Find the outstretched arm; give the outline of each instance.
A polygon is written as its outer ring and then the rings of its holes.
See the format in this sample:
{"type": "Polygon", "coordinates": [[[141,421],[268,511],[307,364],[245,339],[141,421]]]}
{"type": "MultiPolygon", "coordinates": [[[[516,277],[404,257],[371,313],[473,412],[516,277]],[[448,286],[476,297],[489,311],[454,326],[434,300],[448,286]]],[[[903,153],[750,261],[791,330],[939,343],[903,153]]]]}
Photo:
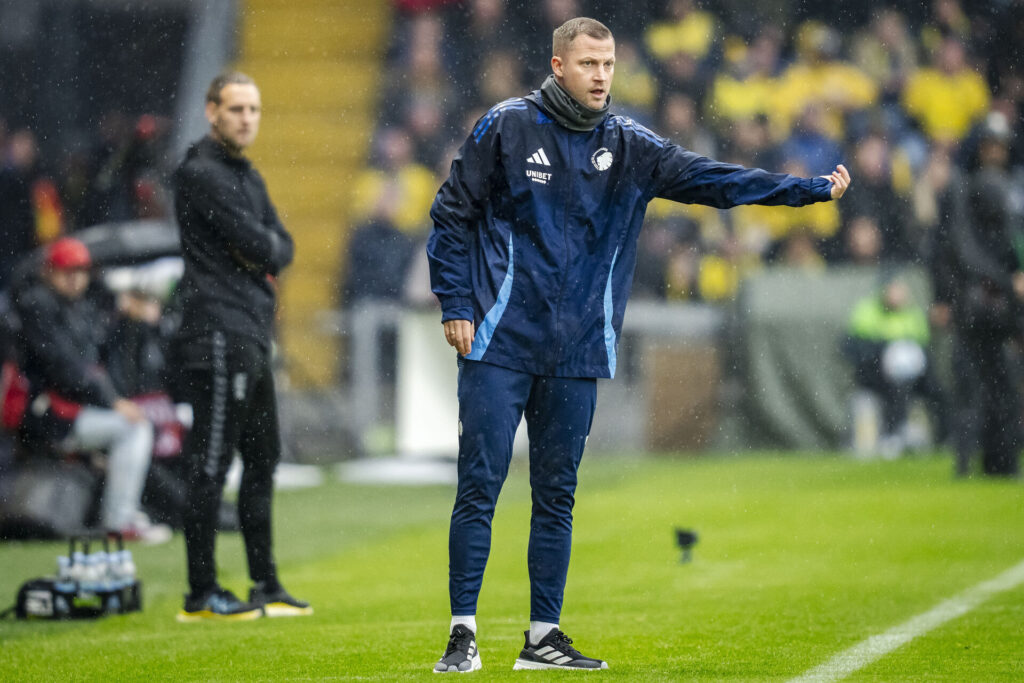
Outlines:
{"type": "Polygon", "coordinates": [[[701,156],[670,143],[666,143],[657,152],[658,162],[653,169],[651,190],[652,195],[684,203],[700,204],[722,209],[748,204],[801,206],[811,203],[835,199],[838,186],[843,192],[847,183],[838,168],[833,175],[807,178],[722,162],[701,156]]]}

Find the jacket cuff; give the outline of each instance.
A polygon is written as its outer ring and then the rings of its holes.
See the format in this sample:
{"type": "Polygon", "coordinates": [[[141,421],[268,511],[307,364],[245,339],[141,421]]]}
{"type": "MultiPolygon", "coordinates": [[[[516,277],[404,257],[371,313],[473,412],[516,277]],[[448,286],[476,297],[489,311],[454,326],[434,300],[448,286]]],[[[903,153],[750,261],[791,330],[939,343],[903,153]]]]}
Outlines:
{"type": "Polygon", "coordinates": [[[466,297],[445,297],[440,299],[442,310],[442,323],[451,320],[467,320],[471,321],[474,319],[472,298],[466,297]]]}
{"type": "Polygon", "coordinates": [[[818,176],[810,179],[810,190],[812,198],[816,201],[827,201],[831,200],[832,181],[826,178],[818,176]]]}

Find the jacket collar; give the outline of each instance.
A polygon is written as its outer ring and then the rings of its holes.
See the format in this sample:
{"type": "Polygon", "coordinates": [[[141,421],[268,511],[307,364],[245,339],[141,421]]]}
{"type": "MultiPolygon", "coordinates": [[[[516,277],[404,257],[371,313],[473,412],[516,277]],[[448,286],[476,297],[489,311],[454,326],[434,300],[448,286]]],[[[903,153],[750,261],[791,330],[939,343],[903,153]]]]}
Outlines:
{"type": "Polygon", "coordinates": [[[190,157],[200,155],[210,157],[227,164],[247,168],[251,167],[251,163],[245,156],[237,156],[231,155],[223,145],[208,134],[193,145],[189,152],[190,157]]]}
{"type": "Polygon", "coordinates": [[[611,101],[611,95],[607,98],[604,107],[598,110],[590,109],[576,100],[558,83],[553,73],[546,78],[539,91],[536,91],[527,97],[538,104],[562,126],[571,130],[579,132],[587,132],[596,128],[607,117],[611,101]]]}

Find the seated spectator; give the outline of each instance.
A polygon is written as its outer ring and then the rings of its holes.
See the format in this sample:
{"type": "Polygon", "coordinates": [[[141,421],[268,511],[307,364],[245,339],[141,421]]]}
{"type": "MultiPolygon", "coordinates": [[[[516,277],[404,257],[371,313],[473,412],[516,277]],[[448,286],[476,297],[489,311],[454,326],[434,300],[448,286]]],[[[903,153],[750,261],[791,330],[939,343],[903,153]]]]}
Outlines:
{"type": "MultiPolygon", "coordinates": [[[[880,135],[872,133],[859,141],[854,149],[851,172],[857,175],[860,190],[856,196],[851,196],[851,202],[840,207],[845,224],[840,238],[848,249],[857,240],[846,234],[856,225],[863,229],[865,223],[856,219],[867,218],[877,230],[880,243],[878,257],[881,261],[902,262],[913,261],[918,255],[922,236],[913,229],[909,200],[894,190],[889,145],[880,135]]],[[[837,255],[841,260],[854,259],[864,254],[846,253],[837,255]]]]}
{"type": "Polygon", "coordinates": [[[648,28],[645,37],[648,49],[654,58],[660,61],[671,59],[676,53],[683,52],[698,60],[702,60],[708,57],[714,47],[717,36],[717,20],[711,13],[697,8],[693,0],[668,0],[664,4],[663,17],[648,28]]]}
{"type": "Polygon", "coordinates": [[[26,128],[11,134],[4,145],[0,145],[0,243],[4,244],[0,252],[0,288],[5,287],[17,263],[36,246],[37,241],[35,209],[33,199],[33,188],[40,178],[38,153],[35,136],[26,128]]]}
{"type": "Polygon", "coordinates": [[[639,238],[633,288],[634,296],[658,299],[675,298],[687,298],[695,290],[696,268],[692,268],[686,277],[680,277],[680,259],[685,260],[690,251],[699,251],[699,225],[694,220],[682,215],[672,215],[663,217],[648,216],[639,238]]]}
{"type": "Polygon", "coordinates": [[[350,308],[360,303],[387,302],[400,302],[415,243],[411,237],[396,227],[393,220],[394,213],[389,206],[388,198],[384,197],[372,216],[352,232],[346,249],[347,257],[340,299],[343,306],[350,308]]]}
{"type": "Polygon", "coordinates": [[[379,130],[374,146],[374,164],[360,172],[354,180],[352,219],[356,224],[368,220],[375,211],[385,195],[391,204],[390,212],[394,225],[406,233],[415,233],[424,227],[439,182],[429,167],[415,161],[413,141],[408,131],[400,127],[389,127],[379,130]]]}
{"type": "Polygon", "coordinates": [[[616,86],[616,107],[624,114],[628,115],[646,125],[654,113],[657,95],[657,83],[647,64],[639,46],[627,38],[616,44],[615,82],[616,86]]]}
{"type": "MultiPolygon", "coordinates": [[[[838,231],[840,223],[838,208],[834,202],[826,202],[800,207],[742,205],[733,209],[731,215],[735,232],[744,248],[760,248],[760,252],[750,256],[757,256],[767,261],[782,261],[803,266],[819,267],[824,241],[834,237],[838,231]]],[[[782,165],[783,172],[808,175],[807,168],[797,161],[791,160],[782,165]]]]}
{"type": "Polygon", "coordinates": [[[98,143],[88,156],[74,162],[81,177],[68,179],[63,190],[69,201],[69,223],[78,229],[105,222],[126,221],[141,217],[167,216],[167,200],[156,195],[157,189],[148,187],[159,177],[159,162],[170,126],[169,120],[147,114],[134,119],[117,110],[111,110],[104,115],[99,124],[98,143]]]}
{"type": "Polygon", "coordinates": [[[670,140],[689,150],[705,156],[717,157],[717,150],[714,137],[701,125],[697,112],[696,104],[693,99],[680,93],[669,93],[662,98],[659,107],[658,126],[670,140]]]}
{"type": "Polygon", "coordinates": [[[842,250],[842,258],[850,264],[868,266],[877,266],[881,261],[883,241],[877,218],[872,215],[856,215],[846,223],[840,236],[841,243],[835,247],[842,250]]]}
{"type": "Polygon", "coordinates": [[[725,63],[714,78],[707,108],[710,115],[722,131],[727,131],[730,123],[770,116],[774,110],[780,65],[780,54],[782,38],[782,31],[774,25],[768,25],[760,30],[748,46],[734,38],[727,41],[729,45],[725,51],[725,63]]]}
{"type": "Polygon", "coordinates": [[[780,79],[774,107],[770,114],[773,118],[775,134],[787,136],[792,125],[810,103],[817,102],[824,107],[825,119],[823,125],[825,133],[834,140],[842,140],[845,134],[845,119],[854,113],[862,111],[876,103],[879,92],[874,81],[851,63],[839,59],[839,49],[843,41],[835,30],[816,21],[807,21],[798,29],[796,37],[797,59],[786,70],[780,79]]]}
{"type": "Polygon", "coordinates": [[[940,143],[952,143],[960,141],[968,132],[973,124],[983,117],[988,110],[990,97],[988,87],[983,77],[968,64],[965,47],[958,39],[950,37],[944,40],[934,54],[932,67],[923,68],[914,73],[907,82],[902,97],[902,103],[908,115],[917,121],[925,133],[932,141],[940,143]]]}
{"type": "Polygon", "coordinates": [[[907,25],[906,17],[898,10],[890,7],[881,10],[871,21],[870,25],[861,30],[855,38],[852,50],[854,61],[862,71],[870,76],[879,87],[882,100],[886,102],[892,102],[896,100],[908,75],[917,69],[917,51],[907,25]]]}
{"type": "Polygon", "coordinates": [[[708,90],[707,85],[719,56],[719,37],[718,20],[711,13],[697,8],[693,0],[666,0],[661,19],[653,23],[646,32],[644,38],[647,49],[653,59],[655,71],[662,91],[678,91],[687,94],[703,105],[703,100],[708,90]]]}
{"type": "Polygon", "coordinates": [[[396,52],[390,57],[380,107],[380,114],[384,123],[390,125],[403,121],[408,115],[409,100],[427,99],[445,102],[453,102],[467,96],[465,90],[472,87],[471,83],[452,82],[445,69],[442,46],[444,41],[444,23],[437,12],[424,12],[412,16],[407,23],[400,23],[395,34],[402,38],[396,41],[396,52]]]}
{"type": "Polygon", "coordinates": [[[910,202],[910,211],[915,231],[922,236],[922,243],[929,255],[934,256],[936,245],[943,238],[939,234],[943,227],[948,210],[943,205],[943,198],[948,194],[957,171],[953,163],[948,147],[939,145],[932,149],[924,167],[916,179],[911,189],[910,202]]]}
{"type": "Polygon", "coordinates": [[[941,428],[942,416],[940,393],[936,385],[927,350],[930,334],[926,311],[912,301],[910,289],[904,280],[896,278],[887,283],[881,291],[858,301],[850,318],[848,337],[844,341],[843,350],[853,367],[855,383],[859,391],[867,395],[855,399],[854,419],[855,446],[866,455],[875,450],[884,457],[898,457],[906,448],[924,446],[923,439],[908,422],[909,409],[912,397],[920,396],[929,401],[932,407],[933,427],[941,428]],[[872,434],[858,434],[858,423],[867,431],[875,431],[865,427],[866,415],[875,409],[871,402],[881,405],[880,429],[872,434]],[[881,436],[876,443],[874,438],[879,432],[881,436]]]}
{"type": "Polygon", "coordinates": [[[838,143],[827,134],[824,107],[820,102],[809,102],[801,113],[789,137],[781,146],[781,153],[784,158],[795,160],[807,168],[830,168],[844,162],[842,151],[838,143]]]}
{"type": "MultiPolygon", "coordinates": [[[[480,57],[489,53],[507,49],[522,42],[517,36],[521,27],[509,17],[507,0],[467,0],[450,18],[442,45],[445,62],[449,64],[449,75],[463,97],[474,99],[476,94],[471,91],[477,76],[480,57]]],[[[487,102],[488,108],[492,102],[487,102]]]]}
{"type": "Polygon", "coordinates": [[[767,117],[761,115],[752,118],[738,119],[730,124],[723,151],[728,162],[764,168],[774,168],[780,166],[783,161],[778,145],[774,142],[770,128],[770,123],[767,117]]]}
{"type": "Polygon", "coordinates": [[[489,102],[500,102],[513,97],[518,97],[528,90],[521,77],[521,66],[517,56],[513,52],[505,50],[495,50],[480,58],[478,75],[473,84],[473,97],[468,100],[477,105],[484,105],[489,102]]]}
{"type": "Polygon", "coordinates": [[[825,269],[826,263],[821,251],[821,243],[816,237],[812,228],[800,225],[794,225],[779,240],[774,243],[766,256],[767,261],[774,265],[809,272],[820,272],[825,269]]]}
{"type": "Polygon", "coordinates": [[[919,39],[922,46],[926,52],[932,53],[938,50],[945,37],[953,37],[966,45],[970,44],[972,35],[972,23],[970,18],[964,10],[959,0],[933,0],[928,16],[922,16],[923,26],[921,27],[919,39]]]}
{"type": "Polygon", "coordinates": [[[449,134],[446,127],[444,100],[440,97],[423,94],[410,97],[405,109],[404,124],[411,136],[414,144],[414,157],[416,162],[430,168],[435,167],[443,154],[449,140],[449,134]]]}
{"type": "Polygon", "coordinates": [[[102,318],[85,296],[90,280],[91,255],[83,243],[73,238],[63,238],[49,245],[39,279],[28,283],[15,294],[15,306],[22,323],[18,343],[23,372],[29,381],[29,400],[20,431],[26,444],[51,448],[64,455],[105,448],[105,479],[99,523],[104,530],[121,532],[127,538],[153,543],[170,540],[170,528],[152,524],[138,505],[150,463],[154,431],[137,404],[119,395],[100,361],[102,318]]]}
{"type": "MultiPolygon", "coordinates": [[[[522,3],[522,7],[512,14],[522,21],[523,30],[518,35],[535,36],[551,36],[553,30],[571,18],[584,15],[580,0],[539,0],[538,2],[522,3]]],[[[525,80],[537,88],[550,71],[550,41],[540,40],[526,40],[518,46],[526,72],[525,80]]]]}

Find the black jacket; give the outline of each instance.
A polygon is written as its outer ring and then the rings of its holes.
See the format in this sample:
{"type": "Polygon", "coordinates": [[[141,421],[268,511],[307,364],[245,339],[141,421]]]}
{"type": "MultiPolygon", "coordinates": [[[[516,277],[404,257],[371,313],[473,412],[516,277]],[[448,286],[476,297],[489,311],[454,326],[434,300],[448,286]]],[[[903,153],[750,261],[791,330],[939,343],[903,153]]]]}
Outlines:
{"type": "Polygon", "coordinates": [[[1018,248],[1024,249],[1024,236],[1009,205],[1010,185],[1008,175],[1000,169],[982,168],[971,174],[954,188],[949,243],[952,264],[949,274],[957,293],[954,300],[954,308],[960,328],[966,333],[1007,335],[1020,332],[1024,310],[1013,291],[1012,275],[1024,267],[1018,248]]]}
{"type": "Polygon", "coordinates": [[[101,351],[105,329],[104,318],[88,299],[69,300],[62,297],[44,282],[36,281],[15,293],[15,307],[20,320],[18,347],[21,367],[30,385],[29,405],[22,426],[29,436],[55,440],[65,437],[72,421],[54,405],[52,393],[72,403],[110,408],[119,395],[101,364],[101,351]]]}
{"type": "Polygon", "coordinates": [[[270,200],[263,179],[246,158],[230,156],[224,147],[208,136],[192,145],[174,176],[175,207],[186,271],[179,286],[183,315],[178,338],[187,339],[218,331],[250,337],[265,345],[269,345],[275,308],[275,288],[273,280],[293,259],[294,245],[270,200]]]}

